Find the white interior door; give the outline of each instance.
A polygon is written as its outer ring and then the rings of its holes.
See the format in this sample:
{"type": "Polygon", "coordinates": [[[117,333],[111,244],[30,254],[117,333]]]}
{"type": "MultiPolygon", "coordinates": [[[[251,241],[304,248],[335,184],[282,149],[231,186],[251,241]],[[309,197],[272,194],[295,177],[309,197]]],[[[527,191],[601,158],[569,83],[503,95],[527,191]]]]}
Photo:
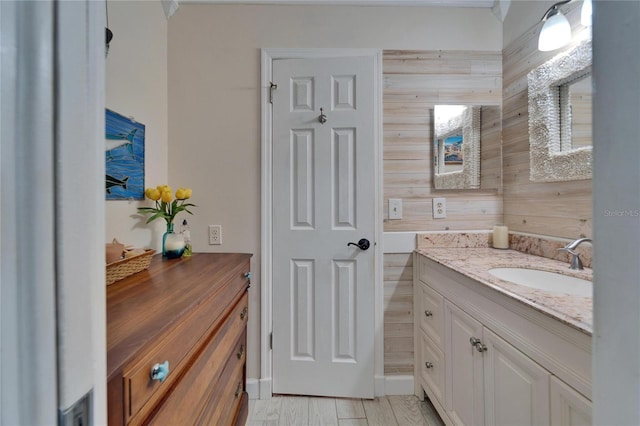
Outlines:
{"type": "Polygon", "coordinates": [[[278,87],[273,96],[273,393],[357,397],[373,397],[374,369],[374,294],[375,224],[374,63],[374,57],[353,57],[349,58],[273,60],[273,80],[278,87]],[[371,246],[366,250],[348,243],[357,243],[362,239],[370,240],[371,246]],[[325,115],[326,122],[320,122],[321,113],[325,115]]]}

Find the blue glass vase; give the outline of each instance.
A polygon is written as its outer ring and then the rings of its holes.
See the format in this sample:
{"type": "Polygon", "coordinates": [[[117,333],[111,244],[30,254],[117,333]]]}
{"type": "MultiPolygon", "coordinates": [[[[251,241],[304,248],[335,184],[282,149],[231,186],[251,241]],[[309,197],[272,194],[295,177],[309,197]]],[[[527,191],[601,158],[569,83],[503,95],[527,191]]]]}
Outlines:
{"type": "Polygon", "coordinates": [[[167,231],[163,234],[162,245],[162,252],[163,256],[169,258],[169,259],[182,257],[185,249],[185,242],[183,236],[174,232],[174,223],[167,223],[167,231]]]}

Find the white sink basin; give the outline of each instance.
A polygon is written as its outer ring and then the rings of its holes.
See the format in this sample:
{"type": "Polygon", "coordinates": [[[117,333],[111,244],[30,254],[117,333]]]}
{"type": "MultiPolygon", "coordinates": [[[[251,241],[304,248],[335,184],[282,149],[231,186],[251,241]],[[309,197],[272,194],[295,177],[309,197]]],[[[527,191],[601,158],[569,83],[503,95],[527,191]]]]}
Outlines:
{"type": "Polygon", "coordinates": [[[504,267],[506,268],[492,268],[488,272],[498,278],[520,285],[541,290],[558,293],[565,293],[578,296],[592,297],[593,291],[593,287],[592,282],[582,279],[557,273],[533,269],[504,267]]]}

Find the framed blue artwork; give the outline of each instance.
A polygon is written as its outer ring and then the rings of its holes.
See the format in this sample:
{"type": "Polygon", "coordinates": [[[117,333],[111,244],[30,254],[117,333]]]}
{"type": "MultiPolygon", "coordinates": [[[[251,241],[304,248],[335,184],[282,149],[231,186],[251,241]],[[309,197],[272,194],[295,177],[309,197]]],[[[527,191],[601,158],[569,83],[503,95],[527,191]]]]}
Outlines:
{"type": "Polygon", "coordinates": [[[463,164],[463,151],[462,146],[463,142],[463,138],[460,134],[455,136],[450,136],[444,140],[444,160],[445,164],[463,164]]]}
{"type": "Polygon", "coordinates": [[[145,125],[123,116],[106,108],[105,126],[106,130],[105,136],[106,178],[106,200],[127,199],[144,199],[144,165],[145,143],[145,125]]]}

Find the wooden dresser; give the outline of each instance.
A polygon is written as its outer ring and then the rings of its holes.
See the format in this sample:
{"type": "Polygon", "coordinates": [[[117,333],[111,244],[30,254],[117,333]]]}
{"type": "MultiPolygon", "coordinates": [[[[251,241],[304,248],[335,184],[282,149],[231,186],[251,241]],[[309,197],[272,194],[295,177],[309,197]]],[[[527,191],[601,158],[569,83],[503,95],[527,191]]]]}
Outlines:
{"type": "Polygon", "coordinates": [[[107,355],[108,425],[140,424],[173,425],[244,425],[248,412],[248,398],[245,390],[246,328],[248,312],[248,298],[250,254],[210,254],[198,253],[188,258],[165,260],[156,254],[148,269],[107,287],[107,355]]]}

